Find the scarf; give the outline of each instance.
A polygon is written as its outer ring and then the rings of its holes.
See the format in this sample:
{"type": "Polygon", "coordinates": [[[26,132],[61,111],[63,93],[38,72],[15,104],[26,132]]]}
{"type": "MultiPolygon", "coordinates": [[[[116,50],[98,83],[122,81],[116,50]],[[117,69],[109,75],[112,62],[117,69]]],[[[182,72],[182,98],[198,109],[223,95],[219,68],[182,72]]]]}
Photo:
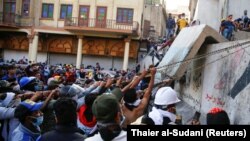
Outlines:
{"type": "Polygon", "coordinates": [[[172,121],[170,122],[175,122],[176,118],[176,114],[175,116],[174,114],[167,111],[161,110],[162,109],[157,109],[154,107],[153,107],[151,112],[149,113],[149,117],[154,121],[155,125],[162,125],[163,123],[163,117],[167,117],[172,121]]]}
{"type": "Polygon", "coordinates": [[[78,114],[79,121],[84,125],[88,127],[94,127],[96,124],[96,120],[95,116],[93,116],[92,121],[87,121],[87,120],[84,114],[87,108],[87,107],[88,106],[84,105],[80,107],[78,114]]]}

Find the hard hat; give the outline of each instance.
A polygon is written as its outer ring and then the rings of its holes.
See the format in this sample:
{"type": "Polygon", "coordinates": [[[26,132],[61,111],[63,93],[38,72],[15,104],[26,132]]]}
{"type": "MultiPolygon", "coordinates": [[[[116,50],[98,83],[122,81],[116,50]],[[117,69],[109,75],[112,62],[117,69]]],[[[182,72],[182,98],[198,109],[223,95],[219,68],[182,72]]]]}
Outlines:
{"type": "Polygon", "coordinates": [[[22,77],[19,82],[20,88],[22,88],[32,81],[33,80],[37,78],[33,77],[22,77]]]}
{"type": "Polygon", "coordinates": [[[169,105],[174,104],[180,102],[180,100],[178,99],[176,91],[174,90],[170,87],[164,87],[160,88],[157,92],[155,96],[154,104],[159,105],[169,105]]]}

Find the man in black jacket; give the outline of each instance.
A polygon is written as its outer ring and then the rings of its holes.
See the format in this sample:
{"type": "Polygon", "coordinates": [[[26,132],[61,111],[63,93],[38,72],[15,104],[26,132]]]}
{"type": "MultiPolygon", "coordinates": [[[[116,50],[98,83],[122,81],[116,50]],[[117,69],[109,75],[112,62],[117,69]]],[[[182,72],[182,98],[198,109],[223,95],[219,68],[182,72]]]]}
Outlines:
{"type": "Polygon", "coordinates": [[[55,111],[57,126],[56,124],[55,130],[48,132],[42,135],[39,140],[42,141],[56,141],[54,140],[63,141],[82,141],[84,140],[84,136],[80,133],[80,131],[77,127],[77,112],[76,114],[77,107],[77,103],[73,100],[70,98],[69,98],[63,97],[65,98],[60,98],[54,105],[54,111],[55,111]]]}

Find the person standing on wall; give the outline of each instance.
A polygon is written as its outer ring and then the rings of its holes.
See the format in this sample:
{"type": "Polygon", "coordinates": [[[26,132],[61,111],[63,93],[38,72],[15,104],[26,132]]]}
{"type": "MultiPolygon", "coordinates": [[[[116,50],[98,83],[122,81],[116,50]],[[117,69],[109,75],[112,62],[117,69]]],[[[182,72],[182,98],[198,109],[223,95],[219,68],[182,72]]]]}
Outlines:
{"type": "Polygon", "coordinates": [[[168,18],[166,22],[166,31],[167,39],[171,38],[170,37],[170,35],[174,35],[175,29],[175,23],[176,25],[174,18],[173,18],[171,13],[169,13],[168,18]]]}
{"type": "Polygon", "coordinates": [[[185,18],[185,13],[182,13],[180,17],[177,22],[177,24],[179,28],[179,29],[178,33],[184,28],[188,26],[189,25],[186,19],[185,18]]]}

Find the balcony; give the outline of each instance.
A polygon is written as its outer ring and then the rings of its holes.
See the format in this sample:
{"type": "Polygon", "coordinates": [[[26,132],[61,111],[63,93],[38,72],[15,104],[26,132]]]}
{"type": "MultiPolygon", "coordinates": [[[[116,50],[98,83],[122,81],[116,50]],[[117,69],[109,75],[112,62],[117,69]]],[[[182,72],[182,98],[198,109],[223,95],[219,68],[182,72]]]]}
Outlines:
{"type": "Polygon", "coordinates": [[[28,27],[33,26],[34,22],[34,18],[27,17],[23,17],[20,15],[13,13],[6,13],[0,12],[0,27],[3,26],[1,27],[17,28],[24,27],[28,27]]]}
{"type": "Polygon", "coordinates": [[[115,20],[109,20],[111,19],[103,20],[91,19],[93,18],[86,19],[73,17],[71,18],[67,18],[65,19],[64,28],[67,30],[73,30],[78,31],[80,30],[98,32],[107,32],[114,33],[131,35],[138,36],[138,32],[139,26],[138,22],[126,23],[119,23],[115,20]]]}

